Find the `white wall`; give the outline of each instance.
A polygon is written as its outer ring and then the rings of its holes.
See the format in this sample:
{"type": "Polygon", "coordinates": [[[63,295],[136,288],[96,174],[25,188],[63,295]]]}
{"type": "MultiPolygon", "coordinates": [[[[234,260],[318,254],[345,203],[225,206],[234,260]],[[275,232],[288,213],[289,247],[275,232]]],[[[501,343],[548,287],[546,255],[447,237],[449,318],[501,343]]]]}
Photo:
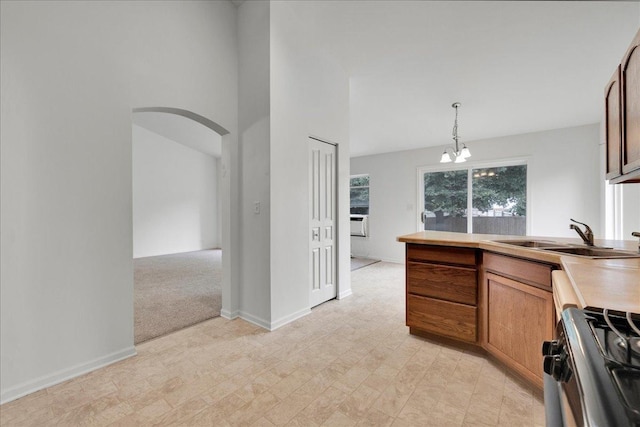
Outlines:
{"type": "Polygon", "coordinates": [[[601,124],[600,135],[600,169],[602,202],[601,213],[602,228],[606,238],[620,240],[635,240],[631,233],[640,230],[640,183],[614,184],[610,184],[605,179],[606,171],[606,139],[604,125],[604,120],[601,124]]]}
{"type": "Polygon", "coordinates": [[[133,258],[192,251],[210,248],[219,247],[218,228],[218,196],[217,161],[215,157],[198,151],[133,124],[133,258]]]}
{"type": "MultiPolygon", "coordinates": [[[[596,238],[603,237],[600,203],[601,184],[599,144],[600,124],[591,125],[467,142],[473,156],[467,164],[471,166],[476,163],[515,158],[528,158],[530,225],[528,234],[538,236],[578,237],[569,227],[569,217],[592,225],[596,238]]],[[[351,158],[351,174],[370,174],[370,238],[352,238],[352,254],[398,262],[404,262],[404,245],[395,241],[397,236],[417,231],[417,169],[422,166],[437,166],[444,147],[435,147],[425,149],[351,158]]]]}
{"type": "Polygon", "coordinates": [[[235,134],[237,127],[236,9],[230,2],[68,2],[64,1],[6,2],[0,2],[1,131],[0,342],[0,400],[4,401],[133,354],[132,182],[131,117],[132,107],[163,106],[182,108],[210,118],[235,134]]]}
{"type": "Polygon", "coordinates": [[[240,207],[242,221],[241,238],[242,256],[240,260],[241,282],[237,312],[231,313],[231,317],[238,315],[268,329],[271,317],[270,294],[270,191],[269,177],[270,171],[270,138],[269,33],[269,21],[270,7],[269,2],[243,2],[238,9],[239,41],[238,48],[239,78],[239,138],[242,166],[241,174],[242,188],[240,207]],[[260,203],[260,213],[254,213],[255,202],[260,203]]]}
{"type": "Polygon", "coordinates": [[[346,73],[329,58],[320,54],[311,40],[305,39],[288,2],[243,2],[239,8],[239,137],[242,162],[242,193],[241,197],[242,233],[241,285],[239,291],[237,312],[231,313],[269,329],[274,329],[309,312],[309,255],[308,136],[316,136],[338,144],[340,217],[338,228],[346,231],[340,235],[339,272],[341,297],[350,295],[348,216],[349,147],[348,142],[348,79],[346,73]],[[260,202],[260,213],[255,213],[255,202],[260,202]]]}
{"type": "Polygon", "coordinates": [[[339,297],[350,295],[349,224],[349,81],[346,72],[312,43],[297,26],[299,22],[288,1],[274,1],[271,7],[271,206],[271,281],[272,329],[308,312],[310,303],[309,235],[309,135],[337,144],[338,162],[338,239],[339,243],[338,262],[339,297]]]}
{"type": "Polygon", "coordinates": [[[620,238],[624,240],[635,240],[631,233],[636,231],[640,231],[640,184],[635,183],[633,184],[626,184],[620,185],[621,200],[622,208],[620,226],[620,238]]]}

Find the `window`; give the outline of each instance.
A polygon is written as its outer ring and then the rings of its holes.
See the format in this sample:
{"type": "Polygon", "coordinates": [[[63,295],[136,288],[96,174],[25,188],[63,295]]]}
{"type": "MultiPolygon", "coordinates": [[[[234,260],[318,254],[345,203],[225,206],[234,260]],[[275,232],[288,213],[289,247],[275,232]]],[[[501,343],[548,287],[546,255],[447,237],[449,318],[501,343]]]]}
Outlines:
{"type": "Polygon", "coordinates": [[[472,169],[472,228],[474,233],[491,234],[526,235],[526,164],[514,166],[472,169]]]}
{"type": "Polygon", "coordinates": [[[439,172],[424,173],[423,177],[424,205],[423,221],[425,230],[467,232],[467,221],[466,217],[468,200],[468,188],[467,181],[468,173],[465,169],[439,172]]]}
{"type": "Polygon", "coordinates": [[[421,228],[428,230],[479,233],[483,234],[526,235],[527,189],[527,165],[514,163],[463,169],[433,171],[421,170],[419,174],[421,183],[420,195],[422,207],[421,228]]]}
{"type": "Polygon", "coordinates": [[[350,214],[354,214],[369,215],[369,175],[357,175],[350,178],[350,214]]]}

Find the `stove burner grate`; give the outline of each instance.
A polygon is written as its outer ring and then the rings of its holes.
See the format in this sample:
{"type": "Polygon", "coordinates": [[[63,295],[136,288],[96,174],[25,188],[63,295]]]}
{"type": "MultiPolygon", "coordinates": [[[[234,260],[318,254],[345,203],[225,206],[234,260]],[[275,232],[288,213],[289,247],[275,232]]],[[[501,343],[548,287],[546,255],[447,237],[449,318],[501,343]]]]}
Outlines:
{"type": "Polygon", "coordinates": [[[629,365],[634,368],[640,368],[640,332],[633,319],[631,313],[625,313],[625,317],[611,314],[608,309],[603,310],[602,317],[606,324],[591,324],[595,328],[594,332],[599,329],[604,331],[604,341],[598,340],[604,355],[614,359],[615,361],[629,365]]]}

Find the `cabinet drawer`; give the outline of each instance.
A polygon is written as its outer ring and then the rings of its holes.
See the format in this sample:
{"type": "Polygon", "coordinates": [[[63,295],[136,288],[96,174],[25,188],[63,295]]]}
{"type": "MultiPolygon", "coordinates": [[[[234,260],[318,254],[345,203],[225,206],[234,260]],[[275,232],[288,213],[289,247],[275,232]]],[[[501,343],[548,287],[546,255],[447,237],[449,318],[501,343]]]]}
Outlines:
{"type": "Polygon", "coordinates": [[[407,291],[410,293],[471,305],[476,305],[477,301],[477,271],[471,268],[447,266],[423,263],[407,262],[407,291]]]}
{"type": "Polygon", "coordinates": [[[469,342],[476,342],[476,320],[477,308],[462,304],[438,300],[409,294],[407,297],[407,326],[414,327],[424,331],[469,342]]]}
{"type": "Polygon", "coordinates": [[[434,246],[418,244],[407,244],[407,260],[416,261],[430,261],[434,262],[452,264],[474,266],[476,265],[476,250],[471,248],[463,248],[440,246],[434,246]]]}
{"type": "Polygon", "coordinates": [[[483,257],[483,264],[485,269],[496,272],[505,276],[513,278],[523,282],[545,288],[551,290],[552,281],[551,274],[554,269],[552,265],[535,262],[491,253],[485,253],[483,257]]]}

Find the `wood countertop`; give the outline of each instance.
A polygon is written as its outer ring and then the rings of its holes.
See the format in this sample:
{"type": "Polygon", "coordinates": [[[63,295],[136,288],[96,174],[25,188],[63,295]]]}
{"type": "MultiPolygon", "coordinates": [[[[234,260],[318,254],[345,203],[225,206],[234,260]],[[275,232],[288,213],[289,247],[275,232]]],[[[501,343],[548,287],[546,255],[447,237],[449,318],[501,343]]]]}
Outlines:
{"type": "MultiPolygon", "coordinates": [[[[408,243],[477,248],[493,252],[559,265],[565,271],[582,308],[599,309],[603,308],[640,313],[640,258],[614,259],[594,259],[565,255],[539,249],[516,246],[497,242],[504,240],[546,240],[565,244],[582,245],[581,239],[551,237],[514,236],[428,231],[423,231],[398,237],[398,241],[408,243]]],[[[595,240],[597,246],[610,247],[634,252],[638,250],[638,241],[599,240],[595,240]]]]}

